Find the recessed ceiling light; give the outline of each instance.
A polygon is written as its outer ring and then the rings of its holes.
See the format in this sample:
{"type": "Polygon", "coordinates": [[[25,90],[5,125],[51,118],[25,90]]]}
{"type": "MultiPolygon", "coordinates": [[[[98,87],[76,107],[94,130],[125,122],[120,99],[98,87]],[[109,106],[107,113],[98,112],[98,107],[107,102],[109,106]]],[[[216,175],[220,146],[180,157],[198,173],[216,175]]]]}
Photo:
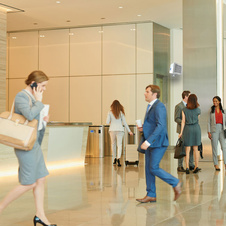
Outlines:
{"type": "Polygon", "coordinates": [[[17,39],[17,37],[13,36],[12,39],[17,39]]]}
{"type": "Polygon", "coordinates": [[[44,35],[40,35],[40,38],[44,38],[46,36],[44,35]]]}
{"type": "Polygon", "coordinates": [[[60,1],[56,1],[57,5],[58,4],[62,3],[60,1]]]}
{"type": "Polygon", "coordinates": [[[118,7],[121,9],[124,7],[120,6],[118,7]]]}
{"type": "Polygon", "coordinates": [[[75,34],[71,32],[70,31],[69,35],[72,36],[75,34]]]}
{"type": "Polygon", "coordinates": [[[140,17],[142,15],[139,14],[136,16],[140,17]]]}
{"type": "Polygon", "coordinates": [[[99,31],[99,33],[103,33],[103,31],[99,31]]]}

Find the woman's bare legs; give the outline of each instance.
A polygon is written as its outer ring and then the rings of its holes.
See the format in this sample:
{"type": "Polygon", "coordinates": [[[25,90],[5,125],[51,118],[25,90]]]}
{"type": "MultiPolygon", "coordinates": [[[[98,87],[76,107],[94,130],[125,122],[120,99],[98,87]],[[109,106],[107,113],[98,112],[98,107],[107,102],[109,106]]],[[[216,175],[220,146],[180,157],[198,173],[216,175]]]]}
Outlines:
{"type": "Polygon", "coordinates": [[[186,165],[186,169],[189,169],[189,160],[190,152],[190,148],[191,147],[187,146],[185,148],[186,153],[185,160],[186,165]]]}
{"type": "Polygon", "coordinates": [[[196,169],[198,167],[199,159],[198,146],[193,146],[193,151],[195,159],[195,168],[193,169],[196,169]]]}
{"type": "Polygon", "coordinates": [[[18,198],[26,192],[32,189],[36,186],[36,183],[29,185],[20,185],[16,187],[7,194],[0,203],[0,213],[12,202],[18,198]]]}
{"type": "Polygon", "coordinates": [[[34,199],[35,199],[36,211],[36,216],[40,218],[42,221],[48,225],[50,224],[50,223],[46,217],[44,211],[44,193],[45,177],[37,180],[36,183],[29,185],[20,185],[16,187],[6,195],[2,201],[0,203],[0,213],[12,202],[21,196],[26,192],[32,189],[33,189],[34,199]]]}
{"type": "Polygon", "coordinates": [[[46,217],[44,210],[44,193],[45,181],[45,177],[41,178],[36,181],[36,185],[33,189],[34,198],[35,200],[36,212],[36,216],[42,220],[45,224],[49,225],[50,223],[46,217]]]}

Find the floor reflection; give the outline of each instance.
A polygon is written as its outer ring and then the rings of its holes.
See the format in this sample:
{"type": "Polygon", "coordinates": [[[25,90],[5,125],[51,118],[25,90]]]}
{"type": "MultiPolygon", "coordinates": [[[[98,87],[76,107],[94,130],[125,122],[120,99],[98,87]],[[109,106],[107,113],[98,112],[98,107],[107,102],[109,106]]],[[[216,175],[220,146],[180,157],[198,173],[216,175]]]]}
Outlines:
{"type": "Polygon", "coordinates": [[[118,225],[122,225],[123,222],[125,217],[126,211],[130,200],[124,199],[123,195],[122,186],[123,181],[122,180],[122,173],[123,169],[118,167],[114,166],[113,171],[113,175],[112,194],[111,199],[109,202],[109,206],[107,210],[107,212],[111,218],[111,225],[115,225],[114,226],[118,225]]]}
{"type": "MultiPolygon", "coordinates": [[[[126,226],[179,225],[186,226],[195,225],[226,225],[225,217],[226,205],[226,172],[221,164],[221,171],[217,172],[214,170],[212,162],[200,162],[201,172],[194,174],[177,173],[176,169],[177,165],[177,161],[173,157],[173,153],[170,149],[164,157],[161,163],[162,168],[180,179],[183,183],[183,189],[181,197],[175,202],[173,201],[174,195],[172,187],[168,185],[158,178],[156,179],[157,195],[157,203],[138,204],[135,199],[144,196],[146,192],[146,188],[144,168],[144,155],[140,156],[140,162],[139,166],[128,165],[126,168],[122,158],[122,167],[112,166],[112,157],[98,158],[87,158],[85,166],[59,170],[51,171],[47,181],[46,187],[45,208],[49,219],[61,226],[113,226],[115,225],[126,226]]],[[[34,208],[32,191],[23,196],[7,208],[0,217],[0,226],[31,226],[35,208],[34,208]]],[[[0,198],[2,198],[11,188],[17,184],[17,177],[0,178],[0,198]]]]}

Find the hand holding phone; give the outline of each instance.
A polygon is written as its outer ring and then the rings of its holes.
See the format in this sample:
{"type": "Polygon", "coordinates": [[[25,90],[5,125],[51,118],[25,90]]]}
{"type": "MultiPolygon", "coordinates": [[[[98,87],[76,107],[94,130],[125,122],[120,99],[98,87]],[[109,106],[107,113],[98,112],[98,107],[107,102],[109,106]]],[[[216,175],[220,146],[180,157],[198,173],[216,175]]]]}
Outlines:
{"type": "Polygon", "coordinates": [[[42,96],[43,92],[36,82],[35,82],[31,84],[30,85],[31,89],[32,87],[33,93],[33,94],[36,100],[38,101],[42,101],[42,96]]]}
{"type": "Polygon", "coordinates": [[[37,88],[37,86],[38,86],[36,82],[33,83],[29,86],[33,89],[32,90],[35,88],[37,88]]]}

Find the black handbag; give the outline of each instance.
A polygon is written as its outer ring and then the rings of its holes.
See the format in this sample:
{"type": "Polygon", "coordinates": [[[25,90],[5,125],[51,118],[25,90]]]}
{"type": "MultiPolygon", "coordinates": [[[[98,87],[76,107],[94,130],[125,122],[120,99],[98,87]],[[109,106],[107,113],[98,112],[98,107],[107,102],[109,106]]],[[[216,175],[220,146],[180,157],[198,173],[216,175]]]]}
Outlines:
{"type": "Polygon", "coordinates": [[[175,151],[174,158],[176,159],[180,159],[186,156],[186,154],[183,141],[180,137],[177,142],[175,147],[175,151]]]}
{"type": "Polygon", "coordinates": [[[202,142],[198,147],[198,151],[200,151],[200,156],[203,160],[203,147],[202,142]]]}

